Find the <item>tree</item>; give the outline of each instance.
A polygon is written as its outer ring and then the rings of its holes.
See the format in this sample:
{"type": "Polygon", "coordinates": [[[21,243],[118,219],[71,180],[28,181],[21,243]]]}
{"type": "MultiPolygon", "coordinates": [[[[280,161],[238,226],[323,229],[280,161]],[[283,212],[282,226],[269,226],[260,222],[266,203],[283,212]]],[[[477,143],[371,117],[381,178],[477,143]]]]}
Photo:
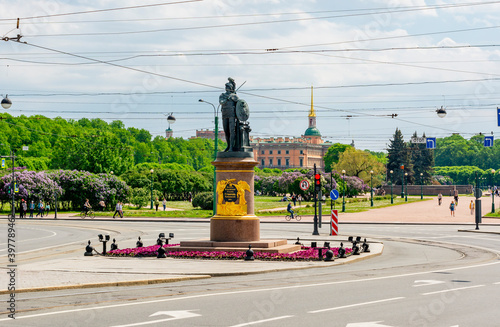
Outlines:
{"type": "Polygon", "coordinates": [[[393,183],[398,184],[402,184],[403,174],[408,173],[407,181],[412,182],[413,170],[413,166],[411,162],[411,158],[410,153],[408,146],[404,141],[403,136],[400,130],[396,129],[395,133],[392,140],[390,142],[388,152],[387,172],[393,169],[394,173],[394,179],[393,183]],[[404,166],[404,170],[401,170],[400,166],[404,166]]]}
{"type": "MultiPolygon", "coordinates": [[[[424,184],[428,184],[432,181],[434,162],[434,149],[427,149],[426,144],[420,143],[412,143],[410,145],[411,159],[414,171],[415,182],[420,183],[421,179],[424,184]],[[420,174],[422,174],[422,179],[421,178],[420,174]]],[[[417,137],[417,132],[413,133],[413,137],[417,137]]],[[[425,139],[425,134],[423,136],[425,139]]]]}
{"type": "Polygon", "coordinates": [[[348,149],[352,148],[352,146],[346,144],[336,143],[329,147],[324,157],[325,168],[325,172],[330,172],[332,171],[332,167],[337,163],[338,163],[341,152],[342,153],[348,149]]]}
{"type": "Polygon", "coordinates": [[[371,176],[370,171],[374,171],[373,176],[375,179],[375,185],[381,184],[380,183],[385,171],[384,165],[378,161],[376,157],[365,151],[359,150],[352,147],[340,154],[338,163],[333,167],[337,171],[345,170],[347,176],[355,176],[361,178],[365,183],[369,183],[371,176]]]}

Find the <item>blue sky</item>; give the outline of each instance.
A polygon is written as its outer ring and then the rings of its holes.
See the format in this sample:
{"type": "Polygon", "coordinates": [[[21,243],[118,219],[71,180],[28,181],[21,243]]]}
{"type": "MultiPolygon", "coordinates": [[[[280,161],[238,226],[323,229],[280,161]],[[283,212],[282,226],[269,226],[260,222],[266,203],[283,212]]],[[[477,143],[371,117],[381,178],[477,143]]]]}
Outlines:
{"type": "Polygon", "coordinates": [[[175,136],[187,138],[195,134],[196,129],[213,128],[214,112],[210,105],[197,102],[200,98],[216,104],[229,75],[235,79],[238,87],[245,82],[238,94],[250,105],[250,121],[253,137],[299,136],[306,130],[310,99],[310,86],[314,85],[314,101],[317,114],[317,125],[325,140],[344,143],[354,141],[357,147],[380,151],[385,149],[396,128],[400,128],[407,140],[414,132],[439,137],[459,133],[467,138],[478,133],[497,133],[496,107],[500,105],[500,51],[499,47],[500,1],[429,1],[417,0],[385,1],[278,0],[128,1],[12,1],[0,0],[0,35],[12,37],[20,32],[26,44],[0,42],[0,94],[8,94],[14,104],[9,111],[14,116],[39,114],[70,119],[101,118],[107,121],[122,120],[125,125],[148,129],[153,136],[162,135],[168,126],[165,114],[173,112],[178,121],[172,127],[175,136]],[[438,119],[435,109],[446,106],[448,115],[438,119]],[[21,17],[19,30],[15,30],[15,19],[21,17]],[[145,5],[151,6],[117,10],[106,10],[145,5]]]}

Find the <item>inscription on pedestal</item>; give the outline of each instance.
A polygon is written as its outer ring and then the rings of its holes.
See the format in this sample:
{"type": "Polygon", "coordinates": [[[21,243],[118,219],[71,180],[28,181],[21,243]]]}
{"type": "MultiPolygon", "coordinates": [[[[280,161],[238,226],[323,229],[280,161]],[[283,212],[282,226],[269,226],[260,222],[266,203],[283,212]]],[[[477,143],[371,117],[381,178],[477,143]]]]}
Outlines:
{"type": "Polygon", "coordinates": [[[223,194],[223,201],[226,202],[235,202],[239,199],[237,198],[238,192],[235,186],[231,184],[227,184],[222,194],[223,194]]]}
{"type": "Polygon", "coordinates": [[[251,192],[250,187],[247,182],[239,180],[236,184],[236,179],[228,179],[219,181],[217,185],[217,216],[243,216],[248,213],[247,206],[247,202],[245,199],[245,191],[251,192]]]}

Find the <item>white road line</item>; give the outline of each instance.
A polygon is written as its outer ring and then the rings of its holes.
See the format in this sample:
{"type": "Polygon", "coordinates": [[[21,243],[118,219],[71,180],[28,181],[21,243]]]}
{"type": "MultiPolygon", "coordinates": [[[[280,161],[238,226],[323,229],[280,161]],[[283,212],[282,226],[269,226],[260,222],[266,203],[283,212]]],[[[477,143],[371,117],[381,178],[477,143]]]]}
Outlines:
{"type": "Polygon", "coordinates": [[[405,297],[394,297],[396,298],[392,298],[386,299],[373,301],[360,303],[342,306],[324,309],[317,310],[313,311],[308,311],[308,313],[319,313],[329,311],[337,310],[354,307],[380,303],[405,299],[405,297]]]}
{"type": "MultiPolygon", "coordinates": [[[[51,235],[39,238],[26,239],[17,241],[17,243],[25,242],[34,240],[38,240],[36,241],[43,239],[53,237],[57,235],[57,233],[52,231],[40,229],[30,229],[33,230],[38,230],[45,231],[53,234],[51,235]]],[[[5,245],[8,243],[0,243],[0,247],[1,245],[5,245]]],[[[7,249],[3,250],[0,250],[1,251],[6,251],[7,249]]]]}
{"type": "Polygon", "coordinates": [[[294,317],[289,315],[288,316],[284,316],[272,318],[267,319],[263,320],[255,321],[241,324],[230,326],[231,327],[242,327],[247,326],[264,323],[267,322],[279,320],[294,317]]]}
{"type": "Polygon", "coordinates": [[[497,283],[493,283],[496,285],[500,285],[500,282],[495,282],[497,283]]]}
{"type": "MultiPolygon", "coordinates": [[[[262,289],[246,290],[237,291],[194,295],[174,298],[158,299],[149,301],[135,302],[129,302],[120,304],[104,305],[93,307],[75,309],[42,313],[23,316],[17,316],[16,319],[26,319],[52,315],[65,314],[94,310],[98,311],[107,309],[123,307],[139,305],[145,305],[176,301],[188,300],[196,298],[202,298],[218,296],[223,296],[237,294],[268,292],[277,290],[296,289],[312,287],[320,287],[330,285],[334,285],[355,283],[405,277],[423,275],[431,273],[449,271],[454,271],[466,269],[490,266],[500,264],[500,260],[495,262],[483,264],[462,267],[443,269],[433,270],[429,271],[404,274],[378,277],[341,281],[336,281],[310,284],[287,286],[262,289]]],[[[1,321],[11,321],[11,318],[5,318],[0,320],[1,321]]]]}
{"type": "Polygon", "coordinates": [[[471,286],[459,288],[443,290],[439,291],[430,292],[426,293],[422,293],[421,295],[430,295],[444,293],[453,291],[457,291],[462,290],[476,288],[486,286],[484,285],[474,285],[476,286],[471,286]]]}

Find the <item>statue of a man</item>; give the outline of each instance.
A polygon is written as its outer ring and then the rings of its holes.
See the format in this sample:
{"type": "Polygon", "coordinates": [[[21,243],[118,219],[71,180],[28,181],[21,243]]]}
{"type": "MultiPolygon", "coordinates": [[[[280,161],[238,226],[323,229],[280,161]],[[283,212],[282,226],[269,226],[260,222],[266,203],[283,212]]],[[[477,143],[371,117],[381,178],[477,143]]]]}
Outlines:
{"type": "Polygon", "coordinates": [[[227,92],[221,94],[219,98],[219,102],[221,106],[222,117],[223,123],[223,127],[227,143],[227,147],[223,152],[232,152],[235,145],[236,125],[237,118],[236,115],[236,104],[239,99],[236,94],[235,87],[236,85],[234,80],[230,76],[228,79],[229,82],[225,84],[225,91],[227,92]]]}

